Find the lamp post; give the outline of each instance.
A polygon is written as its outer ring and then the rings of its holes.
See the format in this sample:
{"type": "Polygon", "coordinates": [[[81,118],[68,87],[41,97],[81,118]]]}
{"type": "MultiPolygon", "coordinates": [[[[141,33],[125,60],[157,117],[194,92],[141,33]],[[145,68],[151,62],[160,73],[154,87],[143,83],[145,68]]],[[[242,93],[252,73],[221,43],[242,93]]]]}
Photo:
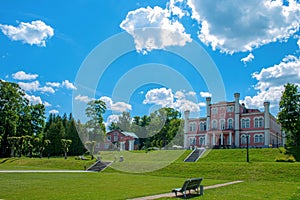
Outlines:
{"type": "Polygon", "coordinates": [[[249,135],[247,132],[246,137],[247,150],[246,161],[249,162],[249,135]]]}

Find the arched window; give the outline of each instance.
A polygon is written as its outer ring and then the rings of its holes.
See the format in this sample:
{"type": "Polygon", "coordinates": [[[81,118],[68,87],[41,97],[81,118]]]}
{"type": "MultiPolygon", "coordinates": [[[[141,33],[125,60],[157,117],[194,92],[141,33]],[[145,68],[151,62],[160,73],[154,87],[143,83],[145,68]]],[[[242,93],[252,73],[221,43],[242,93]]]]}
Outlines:
{"type": "Polygon", "coordinates": [[[259,127],[263,127],[263,118],[261,118],[263,117],[259,118],[259,127]]]}
{"type": "Polygon", "coordinates": [[[254,127],[257,128],[259,127],[259,120],[260,119],[256,118],[254,120],[254,127]]]}
{"type": "Polygon", "coordinates": [[[206,122],[200,122],[200,131],[205,131],[206,129],[206,122]]]}
{"type": "Polygon", "coordinates": [[[196,123],[192,122],[194,123],[190,123],[189,125],[189,129],[191,133],[192,132],[196,131],[196,123]]]}
{"type": "Polygon", "coordinates": [[[258,134],[254,136],[254,143],[263,143],[264,141],[264,139],[263,134],[258,134]]]}
{"type": "Polygon", "coordinates": [[[247,142],[247,136],[248,138],[248,143],[250,143],[250,138],[251,136],[250,135],[248,136],[244,134],[242,135],[241,136],[241,144],[246,144],[247,142]]]}
{"type": "Polygon", "coordinates": [[[228,129],[232,129],[233,127],[233,119],[229,118],[228,121],[228,129]]]}
{"type": "Polygon", "coordinates": [[[199,143],[200,145],[201,146],[205,145],[205,137],[204,136],[200,136],[199,140],[200,139],[199,143]]]}
{"type": "Polygon", "coordinates": [[[190,145],[196,145],[196,138],[192,137],[194,138],[190,138],[190,145]]]}
{"type": "Polygon", "coordinates": [[[220,122],[220,129],[223,130],[225,129],[225,119],[221,119],[220,122]]]}
{"type": "Polygon", "coordinates": [[[257,118],[255,118],[254,121],[254,127],[256,128],[263,127],[263,118],[261,117],[257,118]]]}
{"type": "Polygon", "coordinates": [[[213,120],[212,123],[212,129],[217,129],[217,120],[213,120]]]}
{"type": "Polygon", "coordinates": [[[250,128],[250,119],[248,118],[243,118],[241,121],[241,127],[244,128],[250,128]]]}

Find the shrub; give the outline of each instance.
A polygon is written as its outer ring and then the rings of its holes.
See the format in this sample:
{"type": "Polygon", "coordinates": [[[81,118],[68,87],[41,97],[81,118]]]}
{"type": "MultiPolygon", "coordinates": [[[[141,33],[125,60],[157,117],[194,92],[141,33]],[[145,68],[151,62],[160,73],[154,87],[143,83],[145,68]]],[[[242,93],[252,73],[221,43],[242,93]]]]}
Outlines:
{"type": "Polygon", "coordinates": [[[287,156],[282,156],[278,157],[278,155],[275,160],[277,162],[296,162],[296,160],[293,155],[285,155],[287,156]]]}

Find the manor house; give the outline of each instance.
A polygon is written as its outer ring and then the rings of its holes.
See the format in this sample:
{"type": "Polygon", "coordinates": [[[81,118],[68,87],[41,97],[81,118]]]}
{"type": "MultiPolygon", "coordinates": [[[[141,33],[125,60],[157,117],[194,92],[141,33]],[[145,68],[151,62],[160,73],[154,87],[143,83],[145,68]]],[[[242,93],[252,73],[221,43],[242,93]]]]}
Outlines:
{"type": "Polygon", "coordinates": [[[275,117],[269,112],[270,102],[264,102],[264,110],[252,109],[246,108],[244,104],[240,104],[239,101],[240,94],[235,92],[234,96],[235,100],[231,102],[221,102],[213,104],[212,105],[210,97],[206,98],[206,117],[200,118],[189,118],[190,112],[185,110],[184,116],[185,120],[184,135],[184,148],[203,147],[217,147],[246,147],[248,137],[248,145],[251,147],[276,147],[281,145],[284,143],[281,130],[281,125],[277,122],[275,117]]]}

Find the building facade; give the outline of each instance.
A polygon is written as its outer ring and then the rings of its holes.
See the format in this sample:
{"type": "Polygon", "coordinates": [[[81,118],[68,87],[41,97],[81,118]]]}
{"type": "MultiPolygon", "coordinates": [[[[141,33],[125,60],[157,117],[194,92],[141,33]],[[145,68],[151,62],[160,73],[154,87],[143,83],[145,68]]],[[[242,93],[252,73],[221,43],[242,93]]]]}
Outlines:
{"type": "Polygon", "coordinates": [[[135,150],[138,148],[138,138],[136,134],[134,133],[127,132],[123,132],[118,130],[114,130],[107,133],[106,136],[104,143],[102,145],[101,150],[117,150],[122,151],[126,150],[130,151],[135,150]]]}
{"type": "Polygon", "coordinates": [[[234,93],[234,101],[230,102],[221,102],[213,104],[212,105],[210,97],[206,98],[206,117],[200,118],[190,118],[189,115],[190,115],[189,111],[185,111],[184,116],[185,120],[184,135],[184,148],[203,147],[213,148],[224,147],[232,148],[235,147],[246,147],[248,138],[248,145],[251,147],[262,147],[279,146],[283,145],[281,126],[277,122],[275,117],[271,115],[269,110],[270,104],[269,102],[264,102],[264,112],[257,109],[252,109],[246,108],[244,104],[240,104],[239,101],[240,93],[234,93]]]}

